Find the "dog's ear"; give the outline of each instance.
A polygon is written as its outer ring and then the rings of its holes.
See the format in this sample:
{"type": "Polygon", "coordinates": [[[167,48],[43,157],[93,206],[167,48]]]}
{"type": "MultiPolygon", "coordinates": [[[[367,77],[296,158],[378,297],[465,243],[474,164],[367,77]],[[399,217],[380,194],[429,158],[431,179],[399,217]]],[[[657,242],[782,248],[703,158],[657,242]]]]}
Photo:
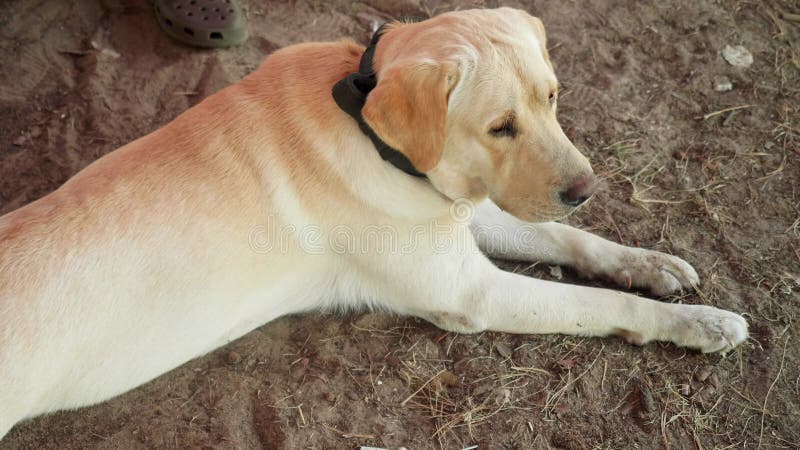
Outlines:
{"type": "Polygon", "coordinates": [[[424,173],[435,167],[441,158],[445,139],[445,130],[449,95],[456,84],[458,76],[457,66],[453,63],[418,62],[406,64],[396,64],[380,73],[376,88],[371,91],[362,110],[362,116],[366,122],[385,143],[401,152],[407,157],[417,170],[424,173]]]}

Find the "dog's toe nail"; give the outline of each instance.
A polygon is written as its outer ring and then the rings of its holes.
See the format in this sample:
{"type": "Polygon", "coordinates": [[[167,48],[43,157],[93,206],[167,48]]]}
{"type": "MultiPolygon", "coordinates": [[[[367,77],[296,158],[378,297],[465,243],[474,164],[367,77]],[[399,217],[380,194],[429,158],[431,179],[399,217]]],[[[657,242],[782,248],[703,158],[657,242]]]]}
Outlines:
{"type": "Polygon", "coordinates": [[[632,274],[627,270],[623,270],[619,272],[618,271],[618,276],[616,277],[616,281],[620,284],[627,286],[628,289],[631,289],[632,285],[632,274]]]}

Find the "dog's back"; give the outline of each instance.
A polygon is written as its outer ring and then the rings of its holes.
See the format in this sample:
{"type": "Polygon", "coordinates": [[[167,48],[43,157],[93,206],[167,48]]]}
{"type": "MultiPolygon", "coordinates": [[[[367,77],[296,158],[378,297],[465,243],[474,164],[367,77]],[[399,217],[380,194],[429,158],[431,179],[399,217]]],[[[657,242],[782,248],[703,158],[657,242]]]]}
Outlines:
{"type": "MultiPolygon", "coordinates": [[[[291,253],[282,253],[277,239],[272,253],[253,248],[253,232],[270,225],[269,234],[282,227],[271,192],[284,182],[286,167],[268,165],[281,158],[270,155],[280,143],[270,141],[269,123],[262,123],[264,109],[269,107],[241,82],[215,94],[162,128],[119,149],[93,163],[54,192],[0,218],[0,438],[19,420],[56,410],[87,405],[118,395],[281,315],[316,305],[312,294],[327,290],[309,282],[315,264],[304,263],[301,271],[291,253]]],[[[351,59],[358,54],[356,44],[340,43],[283,49],[248,85],[261,93],[281,70],[299,72],[320,63],[318,56],[335,49],[351,59]]],[[[274,118],[293,105],[272,103],[274,118]]],[[[319,280],[324,284],[330,273],[320,273],[319,280]]],[[[327,57],[341,66],[342,57],[327,57]]],[[[308,165],[294,169],[309,172],[308,165]]],[[[291,151],[283,157],[297,158],[291,151]]]]}

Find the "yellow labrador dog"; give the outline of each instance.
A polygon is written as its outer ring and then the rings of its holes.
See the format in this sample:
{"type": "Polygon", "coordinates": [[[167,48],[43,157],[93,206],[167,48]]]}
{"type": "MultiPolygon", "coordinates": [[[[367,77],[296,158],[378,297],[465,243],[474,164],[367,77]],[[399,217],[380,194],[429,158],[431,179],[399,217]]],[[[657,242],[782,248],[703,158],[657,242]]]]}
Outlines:
{"type": "Polygon", "coordinates": [[[698,283],[693,267],[675,256],[618,245],[554,221],[569,214],[592,194],[595,179],[589,164],[563,133],[556,119],[558,84],[547,55],[543,23],[524,12],[505,8],[447,13],[420,23],[394,23],[383,28],[368,49],[351,42],[302,44],[275,52],[251,75],[203,101],[162,128],[99,159],[50,195],[0,218],[0,437],[20,420],[56,410],[94,404],[124,392],[283,315],[313,309],[368,306],[424,318],[444,329],[467,333],[490,330],[518,333],[561,333],[591,336],[619,335],[640,345],[657,339],[708,352],[726,352],[747,338],[747,324],[739,315],[709,306],[667,304],[616,291],[549,282],[499,270],[486,256],[569,265],[585,276],[603,277],[663,294],[698,283]]]}

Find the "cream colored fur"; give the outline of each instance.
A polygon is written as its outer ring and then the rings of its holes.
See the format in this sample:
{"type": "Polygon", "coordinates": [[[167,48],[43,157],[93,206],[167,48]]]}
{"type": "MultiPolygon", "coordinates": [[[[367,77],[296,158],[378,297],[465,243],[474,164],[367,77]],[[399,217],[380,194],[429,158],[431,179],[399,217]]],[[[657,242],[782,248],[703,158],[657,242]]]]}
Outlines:
{"type": "Polygon", "coordinates": [[[376,130],[428,169],[432,184],[409,176],[384,162],[350,117],[339,110],[329,96],[333,83],[356,69],[363,47],[349,42],[298,45],[278,51],[248,78],[214,95],[159,130],[99,159],[50,195],[0,218],[0,438],[20,420],[58,410],[90,405],[114,397],[285,314],[329,308],[374,307],[424,318],[445,329],[468,333],[491,330],[519,333],[562,333],[592,336],[621,335],[640,344],[659,339],[706,352],[728,351],[747,338],[747,323],[738,315],[712,307],[663,303],[616,291],[548,282],[500,270],[484,255],[569,265],[588,276],[599,276],[664,294],[699,283],[695,271],[679,257],[624,247],[561,224],[522,222],[554,220],[572,211],[559,202],[557,193],[582,174],[592,174],[588,162],[564,135],[555,119],[556,81],[546,53],[542,23],[520,11],[503,10],[453,12],[422,23],[394,26],[384,37],[376,55],[380,91],[368,100],[368,118],[376,130]],[[442,91],[431,95],[428,110],[411,105],[401,112],[404,82],[442,91]],[[520,133],[504,141],[486,133],[512,111],[520,133]],[[391,124],[391,119],[407,122],[412,129],[391,124]],[[423,131],[429,140],[413,139],[423,131]],[[445,129],[426,129],[440,123],[445,129]]]}

